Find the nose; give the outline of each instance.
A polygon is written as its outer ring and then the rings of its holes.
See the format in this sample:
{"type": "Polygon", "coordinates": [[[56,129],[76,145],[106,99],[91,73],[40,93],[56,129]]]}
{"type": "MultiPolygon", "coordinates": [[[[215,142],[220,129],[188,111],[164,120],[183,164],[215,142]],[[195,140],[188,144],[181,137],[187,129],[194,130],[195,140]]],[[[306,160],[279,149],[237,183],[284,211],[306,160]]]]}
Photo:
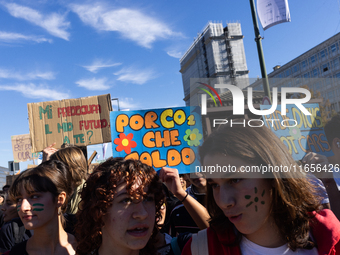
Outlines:
{"type": "Polygon", "coordinates": [[[225,209],[229,209],[235,206],[236,202],[236,200],[233,192],[232,189],[229,188],[224,186],[221,186],[219,193],[215,199],[215,200],[217,204],[222,210],[225,209]]]}
{"type": "Polygon", "coordinates": [[[20,206],[18,206],[18,210],[19,209],[22,211],[26,211],[31,210],[31,205],[28,201],[27,199],[23,199],[20,206]]]}
{"type": "Polygon", "coordinates": [[[134,218],[143,220],[147,218],[148,216],[148,211],[146,209],[146,205],[143,201],[139,201],[139,202],[134,204],[134,211],[133,216],[134,218]]]}

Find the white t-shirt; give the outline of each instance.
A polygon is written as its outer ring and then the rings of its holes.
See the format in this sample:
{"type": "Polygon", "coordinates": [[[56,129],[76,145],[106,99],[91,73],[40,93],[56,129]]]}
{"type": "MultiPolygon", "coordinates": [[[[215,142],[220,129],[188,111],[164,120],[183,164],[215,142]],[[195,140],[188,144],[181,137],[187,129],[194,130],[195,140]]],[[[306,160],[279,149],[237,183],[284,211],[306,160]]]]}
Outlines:
{"type": "Polygon", "coordinates": [[[303,249],[297,249],[295,252],[291,250],[288,246],[288,244],[275,248],[269,248],[258,245],[252,242],[243,236],[240,244],[241,254],[244,255],[295,255],[299,254],[304,255],[318,255],[318,251],[315,247],[311,250],[303,249]]]}

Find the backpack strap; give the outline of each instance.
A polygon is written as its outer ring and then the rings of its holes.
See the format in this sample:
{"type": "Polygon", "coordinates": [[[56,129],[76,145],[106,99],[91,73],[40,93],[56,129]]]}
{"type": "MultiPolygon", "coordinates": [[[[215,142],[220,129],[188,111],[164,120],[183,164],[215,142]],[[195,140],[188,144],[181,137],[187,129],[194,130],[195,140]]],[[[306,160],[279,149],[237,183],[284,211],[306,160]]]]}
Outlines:
{"type": "Polygon", "coordinates": [[[208,245],[207,230],[208,229],[205,229],[200,231],[196,234],[193,234],[192,237],[191,249],[192,255],[209,255],[208,245]]]}
{"type": "Polygon", "coordinates": [[[175,255],[181,255],[181,251],[177,241],[177,237],[173,237],[175,238],[172,238],[171,243],[171,247],[174,254],[175,255]]]}

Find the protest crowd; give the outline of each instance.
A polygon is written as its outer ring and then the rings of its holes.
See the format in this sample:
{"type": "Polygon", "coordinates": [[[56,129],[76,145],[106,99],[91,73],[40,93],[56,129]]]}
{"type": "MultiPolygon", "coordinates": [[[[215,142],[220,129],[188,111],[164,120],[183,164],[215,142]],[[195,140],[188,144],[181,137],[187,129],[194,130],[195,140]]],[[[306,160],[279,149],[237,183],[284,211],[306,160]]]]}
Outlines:
{"type": "MultiPolygon", "coordinates": [[[[300,171],[261,173],[248,179],[245,173],[228,174],[223,177],[199,173],[181,174],[174,167],[162,167],[158,173],[150,166],[133,158],[112,157],[100,164],[89,175],[87,160],[78,146],[69,145],[57,149],[52,146],[43,149],[44,159],[40,165],[21,172],[10,186],[4,186],[0,195],[1,211],[0,254],[13,255],[55,254],[102,255],[116,254],[123,255],[178,255],[204,255],[311,254],[340,254],[340,174],[336,171],[324,178],[300,171]]],[[[287,148],[274,133],[265,126],[237,128],[222,125],[210,134],[199,148],[200,162],[202,166],[231,164],[238,167],[261,165],[281,166],[298,164],[289,153],[287,148]]],[[[305,164],[340,165],[340,116],[334,116],[325,127],[326,136],[334,155],[329,157],[310,152],[298,163],[305,164]]]]}

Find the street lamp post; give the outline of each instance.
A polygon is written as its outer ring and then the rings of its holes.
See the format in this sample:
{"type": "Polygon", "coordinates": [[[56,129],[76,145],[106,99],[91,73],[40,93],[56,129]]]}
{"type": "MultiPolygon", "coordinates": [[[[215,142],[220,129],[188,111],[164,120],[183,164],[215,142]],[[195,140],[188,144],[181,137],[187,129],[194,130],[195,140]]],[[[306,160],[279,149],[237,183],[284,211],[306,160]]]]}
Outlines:
{"type": "Polygon", "coordinates": [[[262,40],[259,29],[256,15],[255,6],[254,0],[250,0],[250,4],[253,22],[255,34],[255,40],[257,44],[257,47],[260,65],[262,78],[263,80],[263,85],[265,94],[270,100],[271,103],[271,96],[270,92],[268,79],[266,70],[263,52],[261,40],[262,40]]]}
{"type": "Polygon", "coordinates": [[[111,99],[111,101],[115,101],[116,100],[117,101],[118,111],[120,111],[119,102],[119,98],[115,98],[111,99]]]}

